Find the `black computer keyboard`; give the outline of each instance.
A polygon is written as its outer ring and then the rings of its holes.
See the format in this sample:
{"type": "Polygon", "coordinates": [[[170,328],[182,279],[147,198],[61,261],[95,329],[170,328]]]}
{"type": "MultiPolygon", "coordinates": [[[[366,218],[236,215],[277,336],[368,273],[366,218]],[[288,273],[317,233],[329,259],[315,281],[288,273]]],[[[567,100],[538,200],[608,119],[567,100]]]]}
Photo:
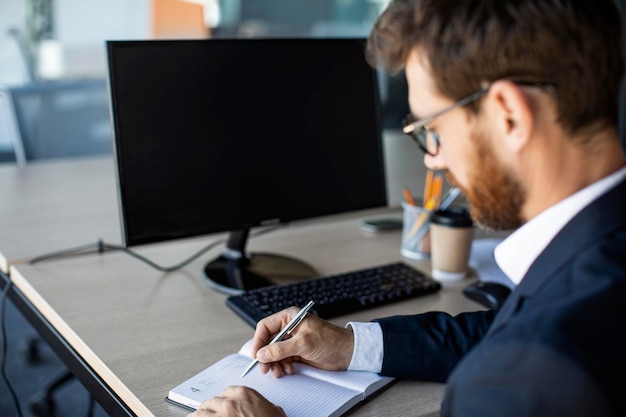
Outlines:
{"type": "Polygon", "coordinates": [[[436,292],[441,288],[440,284],[413,268],[401,262],[307,280],[291,284],[270,286],[252,290],[227,298],[226,304],[246,321],[254,327],[260,319],[291,306],[303,307],[310,299],[316,302],[310,312],[326,319],[358,311],[436,292]]]}

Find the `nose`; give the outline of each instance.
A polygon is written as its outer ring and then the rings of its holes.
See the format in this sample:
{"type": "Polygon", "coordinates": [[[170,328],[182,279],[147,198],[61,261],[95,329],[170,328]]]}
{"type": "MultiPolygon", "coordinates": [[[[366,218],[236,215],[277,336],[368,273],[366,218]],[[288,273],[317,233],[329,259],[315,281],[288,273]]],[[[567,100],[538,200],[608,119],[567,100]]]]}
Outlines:
{"type": "Polygon", "coordinates": [[[446,164],[441,152],[440,151],[437,155],[433,156],[429,154],[424,154],[424,165],[428,168],[432,170],[439,170],[447,168],[446,164]]]}

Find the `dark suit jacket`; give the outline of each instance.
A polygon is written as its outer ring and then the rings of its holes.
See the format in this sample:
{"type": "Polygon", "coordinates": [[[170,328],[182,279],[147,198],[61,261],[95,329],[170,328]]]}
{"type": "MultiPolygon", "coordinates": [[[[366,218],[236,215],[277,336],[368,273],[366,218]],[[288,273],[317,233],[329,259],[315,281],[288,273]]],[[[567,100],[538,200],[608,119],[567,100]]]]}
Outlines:
{"type": "Polygon", "coordinates": [[[441,416],[626,416],[626,349],[626,181],[623,181],[584,209],[563,228],[533,264],[520,284],[511,294],[500,311],[474,312],[452,317],[444,313],[432,313],[415,316],[396,317],[379,320],[382,327],[385,347],[382,374],[447,382],[441,416]]]}

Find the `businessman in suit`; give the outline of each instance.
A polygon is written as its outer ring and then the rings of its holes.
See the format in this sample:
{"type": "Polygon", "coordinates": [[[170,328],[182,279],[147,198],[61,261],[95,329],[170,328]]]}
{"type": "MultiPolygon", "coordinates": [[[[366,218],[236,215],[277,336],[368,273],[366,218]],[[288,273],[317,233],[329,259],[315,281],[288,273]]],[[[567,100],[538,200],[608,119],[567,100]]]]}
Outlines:
{"type": "MultiPolygon", "coordinates": [[[[516,230],[495,249],[496,262],[517,286],[500,311],[479,311],[452,316],[439,312],[411,316],[383,318],[370,323],[349,323],[344,329],[309,315],[287,341],[265,346],[298,310],[292,307],[258,323],[252,348],[264,371],[278,376],[291,373],[294,360],[333,370],[360,369],[398,377],[447,382],[441,416],[626,416],[626,402],[620,399],[626,383],[626,337],[623,323],[626,316],[626,161],[618,136],[618,96],[624,68],[620,16],[612,0],[396,0],[382,13],[369,38],[368,49],[372,62],[380,62],[391,71],[405,67],[412,115],[403,128],[425,152],[424,163],[431,169],[446,169],[448,180],[463,189],[476,222],[492,229],[516,230]]],[[[233,387],[202,405],[195,415],[283,415],[279,405],[271,404],[251,389],[233,387]]]]}

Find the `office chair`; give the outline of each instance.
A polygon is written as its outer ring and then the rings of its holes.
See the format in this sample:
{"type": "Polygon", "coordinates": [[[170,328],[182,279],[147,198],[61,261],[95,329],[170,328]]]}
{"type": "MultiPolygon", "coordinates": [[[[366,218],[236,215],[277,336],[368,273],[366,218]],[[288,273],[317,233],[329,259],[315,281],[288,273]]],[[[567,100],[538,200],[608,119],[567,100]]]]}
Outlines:
{"type": "Polygon", "coordinates": [[[112,137],[107,86],[105,80],[94,79],[33,83],[22,86],[5,88],[0,91],[2,109],[15,155],[15,159],[18,165],[24,165],[27,161],[78,156],[106,154],[112,153],[112,137]]]}
{"type": "Polygon", "coordinates": [[[19,134],[12,103],[10,95],[6,88],[4,89],[0,88],[0,140],[4,145],[0,150],[0,162],[16,162],[15,152],[13,144],[19,134]]]}
{"type": "Polygon", "coordinates": [[[50,382],[47,384],[39,391],[29,398],[29,403],[30,409],[33,414],[38,417],[54,417],[56,409],[56,404],[54,400],[54,392],[65,385],[67,383],[74,379],[74,375],[68,370],[62,370],[59,374],[52,378],[50,382]]]}

